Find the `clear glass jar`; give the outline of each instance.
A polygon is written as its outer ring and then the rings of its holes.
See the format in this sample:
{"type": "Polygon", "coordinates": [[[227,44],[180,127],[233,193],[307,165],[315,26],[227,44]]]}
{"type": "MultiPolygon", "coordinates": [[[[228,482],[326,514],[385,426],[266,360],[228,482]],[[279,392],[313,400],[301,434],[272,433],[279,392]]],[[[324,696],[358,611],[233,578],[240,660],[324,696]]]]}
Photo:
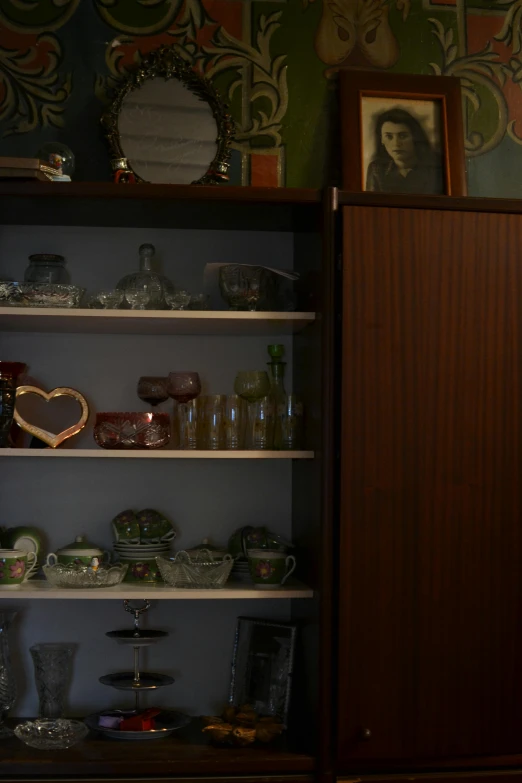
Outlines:
{"type": "Polygon", "coordinates": [[[26,269],[24,275],[24,281],[32,283],[67,284],[71,281],[68,271],[65,267],[66,262],[64,256],[53,254],[34,254],[29,257],[30,264],[26,269]]]}
{"type": "Polygon", "coordinates": [[[123,291],[127,305],[130,309],[159,310],[167,309],[165,294],[172,294],[175,290],[174,285],[164,276],[152,271],[153,259],[156,250],[152,244],[142,244],[139,249],[139,272],[128,274],[118,282],[116,288],[123,291]]]}

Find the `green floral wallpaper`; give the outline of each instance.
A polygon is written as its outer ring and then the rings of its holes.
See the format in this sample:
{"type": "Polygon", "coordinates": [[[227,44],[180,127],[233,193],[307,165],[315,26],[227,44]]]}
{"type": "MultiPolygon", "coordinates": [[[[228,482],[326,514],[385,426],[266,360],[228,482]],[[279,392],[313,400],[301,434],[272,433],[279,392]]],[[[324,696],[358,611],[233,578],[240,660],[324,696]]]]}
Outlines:
{"type": "Polygon", "coordinates": [[[234,148],[231,181],[237,184],[315,186],[337,181],[339,168],[339,135],[337,117],[336,78],[339,70],[361,67],[399,72],[454,75],[461,78],[465,115],[468,180],[471,195],[518,197],[522,192],[518,172],[522,165],[522,0],[255,0],[0,0],[0,155],[34,155],[43,141],[60,139],[72,147],[78,160],[75,178],[85,180],[108,179],[111,172],[98,118],[113,89],[142,54],[163,43],[174,44],[182,56],[213,81],[226,96],[239,128],[234,148]]]}

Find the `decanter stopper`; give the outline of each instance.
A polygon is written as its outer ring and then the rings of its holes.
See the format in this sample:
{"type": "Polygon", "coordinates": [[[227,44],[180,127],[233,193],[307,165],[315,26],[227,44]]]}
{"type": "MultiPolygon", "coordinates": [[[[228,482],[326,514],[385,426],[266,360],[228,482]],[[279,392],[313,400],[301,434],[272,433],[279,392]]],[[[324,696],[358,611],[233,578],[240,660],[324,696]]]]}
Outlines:
{"type": "Polygon", "coordinates": [[[152,261],[155,254],[155,249],[154,245],[148,243],[144,243],[139,248],[140,270],[147,271],[151,271],[152,267],[152,261]]]}

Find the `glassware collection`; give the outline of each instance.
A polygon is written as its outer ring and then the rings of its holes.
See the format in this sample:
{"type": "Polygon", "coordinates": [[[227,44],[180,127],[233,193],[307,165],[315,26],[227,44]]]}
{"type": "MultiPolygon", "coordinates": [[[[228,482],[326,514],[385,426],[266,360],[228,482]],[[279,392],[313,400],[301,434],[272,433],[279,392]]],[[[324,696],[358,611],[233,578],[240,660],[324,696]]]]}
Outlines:
{"type": "MultiPolygon", "coordinates": [[[[146,243],[139,247],[139,268],[119,280],[113,288],[104,288],[86,296],[86,288],[71,284],[71,278],[64,256],[56,254],[32,254],[24,274],[24,280],[0,279],[0,306],[78,308],[82,306],[93,309],[155,311],[211,310],[209,296],[205,293],[191,293],[176,287],[170,279],[156,271],[158,264],[154,245],[146,243]]],[[[209,264],[210,271],[216,272],[221,297],[230,310],[249,311],[287,311],[297,309],[293,284],[299,277],[296,273],[246,264],[209,264]]]]}
{"type": "MultiPolygon", "coordinates": [[[[73,645],[62,643],[39,643],[30,647],[39,704],[38,718],[19,723],[13,730],[17,738],[31,747],[46,750],[68,749],[86,738],[89,729],[110,739],[149,740],[165,737],[192,722],[188,715],[169,709],[140,706],[140,694],[144,691],[155,691],[175,683],[171,675],[142,671],[139,652],[169,635],[166,631],[140,628],[140,616],[151,607],[145,598],[139,608],[124,600],[124,609],[134,616],[133,628],[106,632],[108,637],[133,650],[133,669],[100,676],[99,681],[103,684],[134,696],[134,706],[121,709],[101,710],[87,717],[84,722],[65,718],[68,690],[72,675],[73,645]]],[[[156,559],[158,573],[156,581],[179,590],[222,588],[228,579],[246,581],[246,573],[239,567],[237,577],[230,573],[241,563],[246,562],[252,585],[259,589],[280,589],[295,568],[295,557],[286,553],[292,545],[265,527],[244,527],[233,532],[226,547],[215,547],[206,539],[199,545],[168,558],[168,549],[175,536],[174,527],[161,512],[149,509],[136,513],[128,509],[115,517],[111,525],[116,542],[114,546],[117,558],[133,560],[134,579],[143,583],[154,581],[148,564],[156,559]],[[152,547],[164,554],[152,557],[152,547]],[[137,553],[127,557],[124,547],[137,553]]],[[[294,656],[295,626],[238,618],[229,703],[220,717],[205,717],[203,731],[213,743],[245,746],[257,742],[265,744],[272,742],[285,731],[290,690],[289,676],[294,656]],[[266,658],[266,647],[256,648],[255,637],[244,629],[245,622],[257,623],[265,634],[272,635],[273,659],[265,688],[250,694],[250,677],[244,678],[240,658],[246,656],[255,663],[258,658],[266,658]]],[[[11,665],[8,632],[16,613],[0,613],[0,741],[14,734],[4,722],[17,699],[17,682],[11,665]]],[[[56,563],[46,567],[97,571],[102,568],[101,559],[110,554],[78,537],[76,541],[47,556],[56,563]]],[[[38,555],[40,538],[25,528],[13,528],[0,534],[10,539],[30,540],[35,547],[33,554],[38,555]]],[[[76,588],[95,586],[77,583],[76,588]]]]}
{"type": "MultiPolygon", "coordinates": [[[[149,450],[170,448],[185,450],[300,450],[303,446],[303,406],[297,395],[286,393],[284,376],[286,363],[282,361],[284,346],[277,344],[268,346],[269,370],[239,371],[235,377],[233,394],[201,394],[203,384],[197,371],[173,371],[165,376],[141,376],[137,383],[137,396],[146,404],[156,409],[170,398],[174,401],[173,417],[166,411],[131,412],[96,412],[93,434],[96,444],[103,449],[145,449],[149,450]]],[[[0,362],[0,448],[6,448],[16,443],[16,435],[13,431],[13,421],[24,432],[28,433],[42,445],[57,448],[84,429],[88,421],[89,407],[83,395],[68,387],[59,387],[49,392],[23,383],[26,365],[20,362],[0,362]],[[81,410],[77,423],[56,435],[28,422],[17,409],[16,400],[27,393],[42,397],[47,401],[60,396],[70,397],[79,403],[81,410]]]]}

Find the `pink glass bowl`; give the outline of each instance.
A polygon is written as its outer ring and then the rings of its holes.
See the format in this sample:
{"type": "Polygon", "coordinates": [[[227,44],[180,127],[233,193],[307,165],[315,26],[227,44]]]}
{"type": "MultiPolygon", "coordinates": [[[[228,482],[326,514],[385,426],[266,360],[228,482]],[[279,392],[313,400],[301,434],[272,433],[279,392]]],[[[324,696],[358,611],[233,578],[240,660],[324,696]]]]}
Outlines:
{"type": "Polygon", "coordinates": [[[106,449],[158,449],[167,446],[170,440],[170,416],[166,413],[120,412],[101,412],[96,415],[96,422],[94,428],[94,439],[99,446],[106,449]]]}

